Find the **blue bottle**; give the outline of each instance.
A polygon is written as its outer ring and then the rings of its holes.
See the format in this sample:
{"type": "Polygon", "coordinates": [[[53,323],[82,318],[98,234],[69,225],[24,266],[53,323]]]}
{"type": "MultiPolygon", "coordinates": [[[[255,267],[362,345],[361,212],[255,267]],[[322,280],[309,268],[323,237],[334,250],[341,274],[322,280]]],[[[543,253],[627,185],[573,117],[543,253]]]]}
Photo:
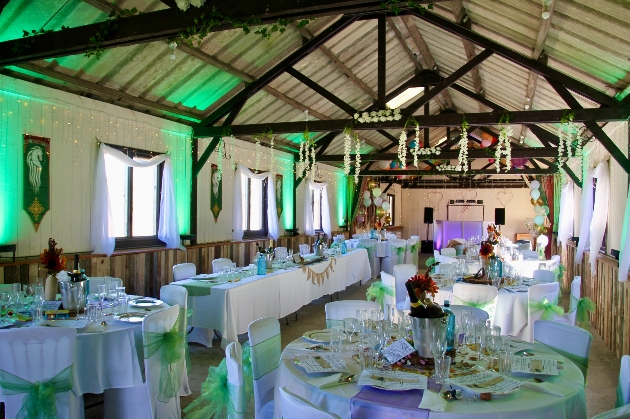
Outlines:
{"type": "Polygon", "coordinates": [[[266,260],[265,256],[261,253],[260,252],[257,261],[257,275],[266,275],[266,260]]]}
{"type": "Polygon", "coordinates": [[[443,310],[446,314],[448,316],[446,333],[447,347],[447,351],[450,351],[454,349],[454,341],[456,337],[455,335],[456,331],[456,322],[455,315],[450,309],[450,302],[447,300],[445,300],[443,310]]]}
{"type": "Polygon", "coordinates": [[[347,246],[345,240],[341,242],[341,254],[347,254],[347,246]]]}

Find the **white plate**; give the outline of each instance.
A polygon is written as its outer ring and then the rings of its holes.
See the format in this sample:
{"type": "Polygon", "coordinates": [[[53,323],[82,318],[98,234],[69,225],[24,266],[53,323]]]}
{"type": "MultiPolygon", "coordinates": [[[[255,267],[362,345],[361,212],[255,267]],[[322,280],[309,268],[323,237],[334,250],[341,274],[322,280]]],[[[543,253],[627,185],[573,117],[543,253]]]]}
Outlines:
{"type": "Polygon", "coordinates": [[[210,274],[200,274],[192,277],[189,279],[198,280],[207,280],[216,279],[220,277],[221,275],[221,273],[214,273],[210,274]]]}
{"type": "Polygon", "coordinates": [[[132,323],[138,323],[142,322],[145,317],[151,313],[141,312],[129,312],[127,313],[126,313],[115,316],[115,319],[121,321],[132,323]]]}
{"type": "Polygon", "coordinates": [[[76,320],[71,320],[62,319],[58,320],[45,320],[40,323],[41,326],[58,327],[75,327],[73,328],[84,327],[76,320]]]}
{"type": "Polygon", "coordinates": [[[151,298],[140,298],[130,302],[129,305],[139,307],[153,307],[158,306],[163,304],[164,303],[160,300],[155,299],[151,298]]]}
{"type": "Polygon", "coordinates": [[[330,341],[330,331],[329,329],[325,329],[323,330],[316,330],[305,332],[303,335],[304,338],[310,341],[321,343],[329,343],[330,341]]]}

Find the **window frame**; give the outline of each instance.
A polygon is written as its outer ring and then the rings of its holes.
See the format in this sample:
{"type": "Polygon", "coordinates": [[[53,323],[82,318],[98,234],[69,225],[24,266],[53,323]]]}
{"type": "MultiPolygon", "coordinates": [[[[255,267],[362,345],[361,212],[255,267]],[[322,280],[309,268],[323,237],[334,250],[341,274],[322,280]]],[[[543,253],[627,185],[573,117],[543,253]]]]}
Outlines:
{"type": "Polygon", "coordinates": [[[395,224],[395,201],[396,195],[394,194],[386,194],[388,201],[390,205],[390,211],[389,211],[391,219],[391,224],[390,222],[389,226],[394,226],[395,224]],[[393,199],[389,200],[390,196],[393,199]]]}
{"type": "MultiPolygon", "coordinates": [[[[157,187],[156,193],[157,205],[155,217],[156,217],[156,234],[148,236],[133,236],[133,167],[127,167],[127,186],[128,190],[127,211],[127,236],[121,237],[115,237],[115,250],[124,250],[140,248],[157,247],[166,247],[166,243],[157,238],[157,230],[159,230],[160,208],[164,162],[157,165],[157,187]]],[[[105,144],[119,151],[131,158],[137,157],[149,159],[158,155],[166,153],[155,152],[147,150],[112,144],[105,144]]]]}
{"type": "MultiPolygon", "coordinates": [[[[319,189],[320,197],[319,204],[320,202],[319,216],[320,214],[319,221],[319,229],[315,228],[315,190],[311,190],[311,204],[313,216],[313,227],[315,232],[318,233],[324,233],[323,228],[323,219],[322,214],[323,202],[322,204],[323,189],[319,189]]],[[[323,182],[319,182],[315,181],[315,183],[321,183],[323,182]]]]}
{"type": "Polygon", "coordinates": [[[269,237],[268,230],[268,222],[267,218],[268,204],[268,185],[269,179],[268,177],[262,180],[262,194],[263,198],[262,205],[262,224],[263,228],[259,230],[250,230],[251,220],[251,185],[252,178],[247,177],[247,192],[248,214],[242,214],[247,223],[247,228],[243,228],[243,239],[256,239],[269,237]]]}

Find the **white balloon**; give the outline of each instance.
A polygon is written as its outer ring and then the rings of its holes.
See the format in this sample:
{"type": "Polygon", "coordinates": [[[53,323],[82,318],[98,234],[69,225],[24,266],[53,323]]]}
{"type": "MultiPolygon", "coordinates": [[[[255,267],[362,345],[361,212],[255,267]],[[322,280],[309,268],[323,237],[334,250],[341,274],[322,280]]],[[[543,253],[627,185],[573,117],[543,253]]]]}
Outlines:
{"type": "Polygon", "coordinates": [[[534,200],[537,200],[540,196],[540,191],[537,189],[532,189],[530,195],[534,200]]]}
{"type": "Polygon", "coordinates": [[[377,187],[372,190],[372,192],[373,196],[378,198],[381,194],[382,192],[380,188],[377,187]]]}
{"type": "Polygon", "coordinates": [[[364,198],[363,202],[366,207],[371,205],[371,201],[370,198],[364,198]]]}
{"type": "Polygon", "coordinates": [[[370,197],[370,192],[366,190],[365,192],[364,190],[363,197],[365,199],[369,199],[370,197]]]}
{"type": "Polygon", "coordinates": [[[544,221],[544,217],[542,215],[538,215],[534,217],[534,223],[537,225],[542,225],[544,221]]]}
{"type": "Polygon", "coordinates": [[[382,198],[378,197],[377,196],[374,200],[374,204],[378,207],[380,207],[381,206],[383,202],[382,198]]]}
{"type": "Polygon", "coordinates": [[[534,207],[534,211],[538,214],[541,214],[542,216],[542,207],[539,205],[537,203],[534,207]]]}
{"type": "Polygon", "coordinates": [[[378,165],[381,170],[385,170],[389,169],[389,164],[390,166],[391,161],[380,161],[379,160],[378,165]]]}
{"type": "Polygon", "coordinates": [[[386,211],[388,211],[390,209],[390,205],[389,202],[386,201],[382,203],[381,207],[386,211]]]}
{"type": "Polygon", "coordinates": [[[533,189],[538,189],[540,187],[540,183],[536,180],[535,180],[530,183],[530,188],[533,189]]]}

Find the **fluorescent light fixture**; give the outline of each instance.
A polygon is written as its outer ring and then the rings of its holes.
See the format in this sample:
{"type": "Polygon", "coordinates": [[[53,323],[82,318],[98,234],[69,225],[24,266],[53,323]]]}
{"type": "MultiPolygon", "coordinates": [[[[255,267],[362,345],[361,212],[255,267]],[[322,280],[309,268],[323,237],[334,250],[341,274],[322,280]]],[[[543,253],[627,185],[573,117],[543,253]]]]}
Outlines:
{"type": "Polygon", "coordinates": [[[395,109],[399,107],[418,95],[424,91],[424,87],[410,87],[395,97],[386,104],[389,109],[395,109]]]}

